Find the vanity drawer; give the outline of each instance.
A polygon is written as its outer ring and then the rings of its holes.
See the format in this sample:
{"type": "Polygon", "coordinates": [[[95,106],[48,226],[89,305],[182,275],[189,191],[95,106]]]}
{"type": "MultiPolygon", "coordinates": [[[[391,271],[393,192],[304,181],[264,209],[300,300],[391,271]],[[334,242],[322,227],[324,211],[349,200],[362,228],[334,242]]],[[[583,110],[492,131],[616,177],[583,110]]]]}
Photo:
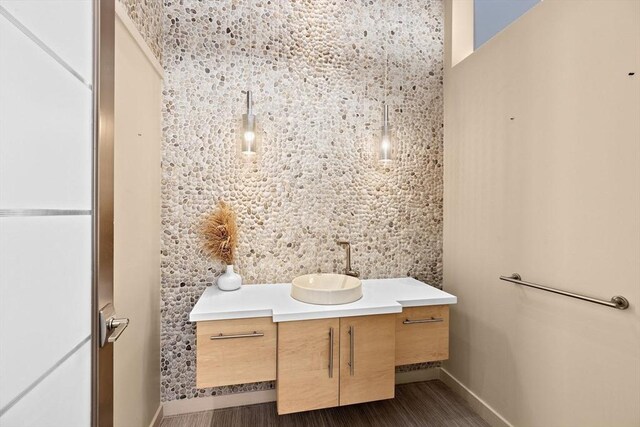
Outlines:
{"type": "Polygon", "coordinates": [[[437,306],[429,306],[405,308],[396,317],[396,351],[395,366],[432,361],[447,360],[449,353],[449,308],[447,304],[437,306]]]}
{"type": "Polygon", "coordinates": [[[276,380],[276,359],[277,325],[270,317],[197,322],[197,349],[196,382],[198,388],[276,380]]]}

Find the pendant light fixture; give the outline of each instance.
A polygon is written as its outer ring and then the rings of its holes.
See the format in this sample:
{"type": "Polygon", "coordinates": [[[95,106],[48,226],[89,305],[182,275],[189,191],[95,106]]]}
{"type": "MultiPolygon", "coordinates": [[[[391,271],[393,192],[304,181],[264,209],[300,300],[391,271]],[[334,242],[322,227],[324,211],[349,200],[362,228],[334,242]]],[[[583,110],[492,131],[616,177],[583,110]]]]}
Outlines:
{"type": "Polygon", "coordinates": [[[383,116],[380,139],[379,154],[379,161],[384,164],[390,163],[393,159],[393,142],[391,136],[391,131],[389,123],[389,113],[388,108],[389,106],[385,103],[383,106],[383,116]]]}
{"type": "Polygon", "coordinates": [[[241,150],[243,155],[251,157],[257,153],[256,134],[256,119],[252,109],[252,94],[251,90],[247,90],[246,99],[246,114],[243,114],[242,133],[242,145],[241,150]]]}
{"type": "Polygon", "coordinates": [[[394,143],[392,135],[392,130],[389,121],[389,106],[387,102],[388,80],[388,64],[389,60],[388,53],[388,40],[390,29],[387,25],[387,33],[385,37],[384,51],[385,53],[383,87],[383,107],[382,124],[380,133],[380,137],[378,149],[378,159],[381,164],[386,165],[390,164],[394,157],[394,143]]]}
{"type": "Polygon", "coordinates": [[[249,0],[249,16],[248,20],[249,28],[249,69],[248,88],[246,92],[246,112],[243,116],[241,138],[241,152],[244,157],[250,159],[255,158],[258,150],[258,141],[256,125],[256,117],[253,113],[252,80],[253,80],[253,36],[252,15],[253,13],[252,0],[249,0]]]}

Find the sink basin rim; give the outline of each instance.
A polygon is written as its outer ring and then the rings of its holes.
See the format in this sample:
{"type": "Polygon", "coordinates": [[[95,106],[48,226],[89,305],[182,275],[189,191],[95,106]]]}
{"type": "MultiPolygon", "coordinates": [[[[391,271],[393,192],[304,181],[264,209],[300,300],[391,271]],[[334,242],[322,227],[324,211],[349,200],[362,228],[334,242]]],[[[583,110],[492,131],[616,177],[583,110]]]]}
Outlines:
{"type": "Polygon", "coordinates": [[[352,303],[362,298],[362,282],[356,277],[333,273],[313,273],[296,277],[292,280],[291,293],[291,297],[301,302],[320,305],[336,305],[352,303]],[[325,282],[333,283],[338,282],[333,288],[329,287],[320,287],[308,286],[314,277],[320,277],[325,282]]]}
{"type": "Polygon", "coordinates": [[[337,273],[313,273],[309,274],[298,276],[292,280],[292,285],[305,289],[322,292],[333,292],[350,289],[356,288],[361,285],[360,279],[355,277],[337,273]],[[347,287],[337,287],[333,289],[310,286],[305,286],[308,284],[303,280],[313,276],[319,276],[328,279],[334,278],[348,282],[355,282],[354,284],[347,287]]]}

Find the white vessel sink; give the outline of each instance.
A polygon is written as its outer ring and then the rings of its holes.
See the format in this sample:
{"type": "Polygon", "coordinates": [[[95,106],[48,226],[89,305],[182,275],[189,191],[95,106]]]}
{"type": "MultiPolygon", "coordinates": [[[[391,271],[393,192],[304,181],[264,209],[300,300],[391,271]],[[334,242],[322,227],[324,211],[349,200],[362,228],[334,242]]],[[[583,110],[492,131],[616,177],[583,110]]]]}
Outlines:
{"type": "Polygon", "coordinates": [[[320,273],[298,276],[292,280],[291,296],[295,299],[306,303],[328,305],[350,303],[362,298],[362,285],[360,280],[355,277],[339,274],[331,274],[320,273]]]}

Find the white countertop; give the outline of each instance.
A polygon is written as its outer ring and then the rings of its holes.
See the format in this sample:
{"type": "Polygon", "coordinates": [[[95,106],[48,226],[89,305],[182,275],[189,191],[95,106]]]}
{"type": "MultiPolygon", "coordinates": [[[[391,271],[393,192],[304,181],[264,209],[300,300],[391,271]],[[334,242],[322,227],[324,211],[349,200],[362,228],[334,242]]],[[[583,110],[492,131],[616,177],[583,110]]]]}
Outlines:
{"type": "Polygon", "coordinates": [[[318,305],[304,303],[291,298],[291,284],[243,285],[238,291],[221,291],[215,285],[207,288],[191,311],[189,320],[192,322],[214,320],[235,319],[257,317],[272,317],[274,322],[292,321],[393,313],[400,313],[403,307],[455,304],[457,297],[412,278],[407,277],[389,279],[371,279],[362,281],[363,297],[359,300],[349,304],[333,305],[318,305]]]}

